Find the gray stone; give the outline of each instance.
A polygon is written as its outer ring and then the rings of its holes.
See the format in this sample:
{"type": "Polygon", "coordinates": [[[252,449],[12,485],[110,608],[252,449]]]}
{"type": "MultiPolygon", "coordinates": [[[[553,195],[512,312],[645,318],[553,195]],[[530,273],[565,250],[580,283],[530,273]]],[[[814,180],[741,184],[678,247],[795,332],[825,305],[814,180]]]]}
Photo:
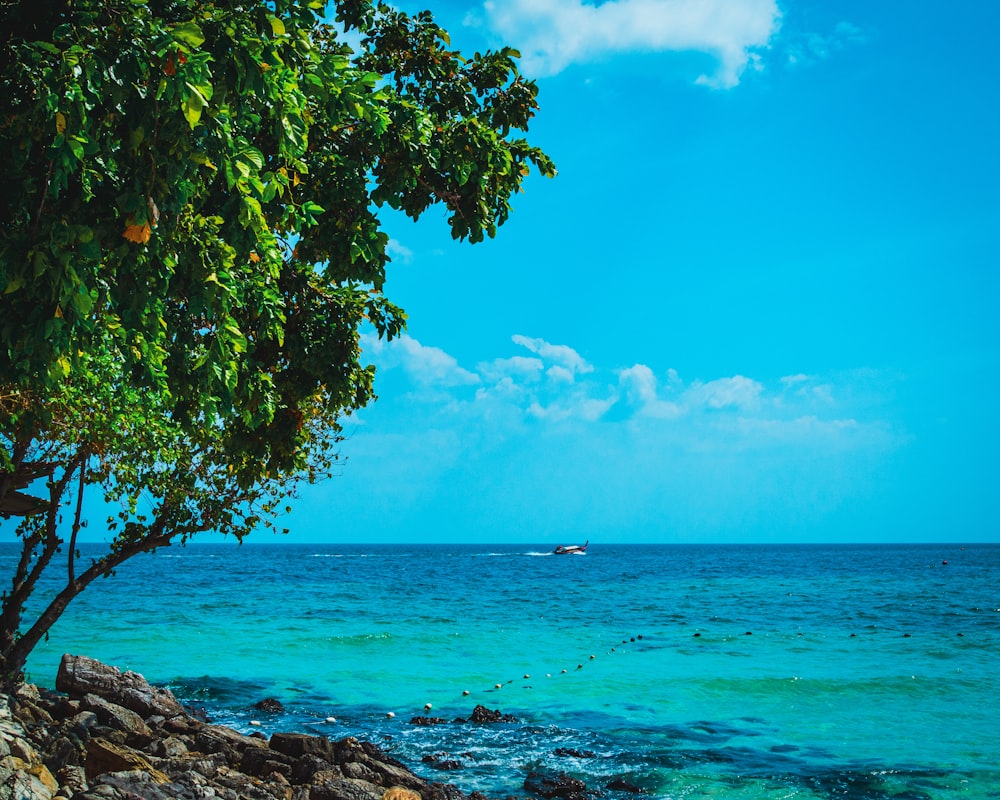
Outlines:
{"type": "Polygon", "coordinates": [[[165,758],[176,758],[184,755],[189,752],[189,748],[181,738],[174,736],[168,736],[168,737],[154,741],[149,748],[149,752],[153,755],[165,758]]]}
{"type": "Polygon", "coordinates": [[[238,764],[245,749],[249,747],[258,747],[261,743],[257,739],[243,735],[232,729],[216,725],[205,725],[198,733],[195,739],[195,746],[200,752],[209,753],[224,752],[229,759],[231,764],[238,764]]]}
{"type": "Polygon", "coordinates": [[[149,743],[153,739],[153,734],[140,715],[133,711],[120,705],[108,701],[96,694],[88,693],[82,698],[81,703],[83,710],[93,712],[101,723],[127,734],[130,742],[141,746],[149,743]]]}
{"type": "Polygon", "coordinates": [[[91,711],[81,711],[67,721],[67,727],[68,731],[84,741],[91,737],[93,730],[100,724],[97,715],[91,711]]]}
{"type": "Polygon", "coordinates": [[[61,768],[58,772],[56,777],[61,788],[69,790],[69,796],[71,797],[76,793],[82,793],[88,789],[88,783],[86,779],[85,771],[82,766],[72,765],[61,768]]]}
{"type": "Polygon", "coordinates": [[[314,755],[329,761],[334,760],[336,748],[327,738],[295,733],[274,733],[269,740],[270,748],[285,755],[295,758],[305,755],[314,755]]]}
{"type": "Polygon", "coordinates": [[[310,793],[310,800],[380,800],[384,791],[382,787],[359,780],[344,778],[337,780],[327,781],[312,785],[310,793]]]}
{"type": "Polygon", "coordinates": [[[169,690],[153,687],[139,673],[121,671],[91,658],[66,654],[62,658],[56,680],[56,688],[74,697],[92,693],[135,712],[144,718],[158,715],[167,718],[184,714],[184,709],[169,690]]]}
{"type": "Polygon", "coordinates": [[[365,781],[369,783],[377,784],[381,783],[380,776],[373,770],[364,764],[357,762],[349,762],[342,765],[341,769],[345,777],[365,781]]]}

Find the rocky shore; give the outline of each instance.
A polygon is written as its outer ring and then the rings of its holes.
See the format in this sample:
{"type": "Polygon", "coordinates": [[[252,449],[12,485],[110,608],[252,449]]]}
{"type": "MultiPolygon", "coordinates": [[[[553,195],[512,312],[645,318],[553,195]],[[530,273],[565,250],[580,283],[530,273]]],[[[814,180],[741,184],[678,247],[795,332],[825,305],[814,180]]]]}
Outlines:
{"type": "Polygon", "coordinates": [[[25,684],[13,695],[0,694],[0,799],[5,800],[51,800],[62,797],[77,800],[381,800],[388,789],[400,786],[415,793],[415,800],[477,800],[451,785],[427,782],[373,745],[350,737],[339,741],[304,734],[274,733],[269,739],[258,735],[247,736],[225,727],[208,723],[186,711],[169,691],[151,686],[140,674],[120,671],[83,656],[63,656],[54,693],[25,684]]]}
{"type": "MultiPolygon", "coordinates": [[[[381,800],[385,797],[406,797],[412,800],[487,800],[479,792],[468,795],[453,785],[426,781],[372,744],[349,737],[335,742],[324,737],[287,733],[245,735],[226,727],[212,724],[187,711],[168,690],[151,686],[140,674],[118,670],[87,657],[64,655],[53,693],[25,684],[13,695],[0,694],[0,800],[270,800],[381,800]]],[[[565,775],[546,776],[532,773],[525,782],[525,789],[535,796],[576,800],[595,795],[583,783],[565,775]]],[[[499,713],[476,708],[485,721],[503,720],[499,713]]],[[[435,718],[413,723],[436,724],[435,718]]]]}

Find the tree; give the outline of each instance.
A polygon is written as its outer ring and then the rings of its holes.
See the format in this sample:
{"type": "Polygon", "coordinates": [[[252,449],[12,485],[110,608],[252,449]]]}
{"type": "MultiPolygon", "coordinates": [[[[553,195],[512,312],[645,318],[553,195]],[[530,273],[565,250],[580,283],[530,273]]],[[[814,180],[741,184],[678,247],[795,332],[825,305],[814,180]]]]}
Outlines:
{"type": "Polygon", "coordinates": [[[377,215],[385,205],[416,218],[435,205],[445,208],[452,237],[477,242],[496,234],[531,168],[546,177],[556,174],[550,158],[520,137],[537,108],[537,86],[517,72],[517,52],[508,48],[463,58],[427,12],[412,17],[368,0],[279,0],[221,3],[204,0],[65,0],[59,3],[0,2],[0,179],[0,516],[16,518],[21,558],[0,609],[0,676],[17,681],[31,650],[78,592],[128,558],[209,530],[242,537],[267,524],[301,483],[325,478],[336,461],[341,419],[373,399],[374,368],[362,364],[359,339],[363,325],[390,339],[403,329],[406,314],[384,295],[388,240],[377,215]],[[94,487],[117,511],[108,521],[114,536],[108,555],[84,565],[76,549],[86,487],[94,487]],[[66,546],[66,585],[25,623],[25,604],[66,546]],[[355,51],[343,42],[345,30],[361,40],[355,51]]]}

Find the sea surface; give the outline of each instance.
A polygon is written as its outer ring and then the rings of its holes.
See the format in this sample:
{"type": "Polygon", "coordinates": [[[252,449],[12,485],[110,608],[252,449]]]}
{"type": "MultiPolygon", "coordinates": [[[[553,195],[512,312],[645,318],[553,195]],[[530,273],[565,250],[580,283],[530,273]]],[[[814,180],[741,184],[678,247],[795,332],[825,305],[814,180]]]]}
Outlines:
{"type": "MultiPolygon", "coordinates": [[[[288,730],[369,739],[425,777],[499,797],[520,794],[529,771],[566,772],[612,799],[635,796],[605,786],[617,778],[662,798],[937,800],[1000,798],[1000,545],[604,545],[595,541],[585,555],[553,556],[550,545],[188,545],[137,558],[78,598],[29,661],[30,680],[52,687],[61,653],[83,654],[142,674],[219,721],[246,732],[288,730]],[[488,725],[461,723],[479,704],[517,717],[517,722],[488,725]],[[253,707],[261,699],[277,698],[286,712],[270,715],[253,707]],[[422,727],[409,722],[416,716],[439,716],[449,723],[422,727]],[[434,762],[458,762],[460,769],[436,770],[434,762]]],[[[0,543],[0,582],[7,585],[17,551],[0,543]]],[[[84,558],[100,546],[84,545],[84,558]]]]}

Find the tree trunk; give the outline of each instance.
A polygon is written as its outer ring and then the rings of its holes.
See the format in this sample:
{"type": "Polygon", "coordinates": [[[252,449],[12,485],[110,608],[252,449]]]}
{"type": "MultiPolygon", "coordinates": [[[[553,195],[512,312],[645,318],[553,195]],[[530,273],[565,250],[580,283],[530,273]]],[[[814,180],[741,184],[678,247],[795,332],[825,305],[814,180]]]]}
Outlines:
{"type": "MultiPolygon", "coordinates": [[[[3,648],[0,652],[0,680],[5,688],[10,689],[23,682],[23,671],[30,653],[66,609],[71,601],[95,579],[108,573],[133,556],[170,545],[171,535],[161,533],[124,546],[95,562],[75,580],[69,582],[41,613],[29,629],[20,637],[16,636],[17,627],[10,627],[6,617],[0,636],[3,648]]],[[[20,609],[15,618],[20,621],[20,609]]]]}

